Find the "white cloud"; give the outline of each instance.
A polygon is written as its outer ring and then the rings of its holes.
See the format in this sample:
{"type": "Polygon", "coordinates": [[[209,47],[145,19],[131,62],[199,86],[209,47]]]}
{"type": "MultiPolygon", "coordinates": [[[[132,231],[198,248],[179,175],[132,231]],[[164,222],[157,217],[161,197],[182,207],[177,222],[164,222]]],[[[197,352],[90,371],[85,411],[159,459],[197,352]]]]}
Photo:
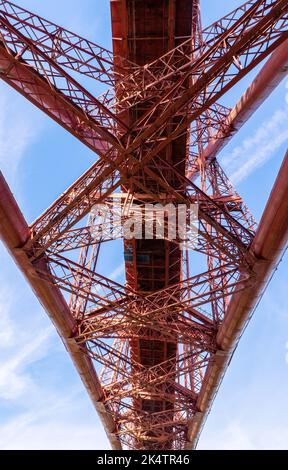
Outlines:
{"type": "MultiPolygon", "coordinates": [[[[32,387],[32,381],[27,370],[28,366],[39,360],[43,355],[45,346],[52,332],[52,327],[39,332],[38,331],[36,336],[31,338],[31,333],[27,336],[25,344],[21,347],[15,342],[16,353],[7,360],[5,358],[1,364],[0,373],[0,398],[7,400],[14,400],[18,398],[26,391],[32,387]]],[[[17,336],[16,334],[15,340],[16,340],[17,336]]]]}
{"type": "Polygon", "coordinates": [[[26,285],[25,281],[18,275],[16,266],[11,265],[7,266],[8,255],[0,248],[1,261],[0,280],[0,408],[0,449],[84,449],[109,448],[109,444],[85,389],[69,361],[65,350],[56,338],[56,332],[46,319],[45,314],[26,285]],[[10,281],[13,277],[14,282],[13,287],[10,281]],[[2,271],[6,264],[7,269],[2,271]]]}
{"type": "Polygon", "coordinates": [[[78,419],[77,414],[79,410],[81,415],[83,401],[81,399],[81,392],[77,389],[70,390],[68,395],[55,391],[33,388],[34,402],[30,403],[25,412],[19,414],[3,423],[0,429],[0,449],[54,449],[95,448],[97,444],[106,445],[105,436],[100,437],[100,433],[101,429],[89,421],[91,418],[96,420],[96,411],[94,416],[88,417],[87,422],[78,419]]]}
{"type": "Polygon", "coordinates": [[[243,143],[235,148],[229,155],[225,155],[221,160],[224,167],[229,175],[231,180],[234,184],[238,184],[248,177],[251,173],[268,161],[283,144],[288,141],[288,107],[275,111],[270,119],[263,122],[261,126],[253,133],[253,136],[244,139],[243,143]]]}
{"type": "MultiPolygon", "coordinates": [[[[50,336],[50,329],[38,334],[34,341],[24,346],[11,360],[0,365],[0,399],[7,399],[18,413],[1,422],[0,433],[0,450],[14,449],[19,450],[36,449],[83,449],[110,448],[102,426],[98,422],[96,411],[91,413],[93,407],[81,383],[69,383],[67,387],[62,385],[58,389],[55,385],[49,386],[49,370],[47,371],[48,381],[45,386],[38,381],[29,374],[29,365],[43,357],[53,353],[53,345],[49,348],[44,348],[50,336]]],[[[55,375],[57,376],[59,364],[55,363],[55,375]]]]}
{"type": "Polygon", "coordinates": [[[14,91],[10,90],[6,85],[1,82],[0,85],[0,168],[8,179],[10,183],[17,184],[17,172],[22,158],[29,146],[38,137],[42,124],[42,119],[38,117],[34,119],[34,110],[25,101],[21,96],[17,96],[14,91]]]}
{"type": "Polygon", "coordinates": [[[113,280],[115,281],[122,277],[125,273],[125,265],[123,262],[122,264],[118,266],[115,270],[110,273],[108,277],[113,280]]]}
{"type": "MultiPolygon", "coordinates": [[[[288,93],[287,92],[285,98],[287,105],[288,103],[288,93]]],[[[285,86],[285,87],[288,91],[288,81],[286,81],[285,86]]]]}
{"type": "MultiPolygon", "coordinates": [[[[93,450],[97,449],[102,450],[110,448],[102,427],[91,424],[86,425],[82,422],[61,421],[55,416],[53,420],[46,421],[44,418],[41,423],[29,422],[29,416],[25,421],[25,417],[16,420],[1,428],[0,433],[0,448],[3,450],[93,450]]],[[[75,403],[70,404],[72,410],[75,403]]],[[[97,420],[96,413],[93,419],[97,420]]]]}
{"type": "Polygon", "coordinates": [[[21,315],[25,315],[24,327],[21,319],[15,312],[23,300],[27,301],[19,284],[17,291],[9,289],[8,282],[0,278],[2,285],[2,292],[0,292],[0,338],[6,338],[1,342],[0,355],[0,402],[1,410],[0,449],[81,449],[110,448],[102,427],[97,419],[97,413],[91,413],[92,406],[84,388],[75,373],[74,378],[58,388],[61,364],[49,362],[49,356],[55,360],[55,355],[67,356],[65,350],[59,351],[58,341],[52,341],[55,328],[43,326],[42,321],[34,314],[21,309],[21,315]],[[38,375],[32,374],[32,370],[41,371],[42,364],[37,370],[36,364],[43,359],[48,366],[44,385],[38,375]],[[3,413],[6,407],[7,403],[10,411],[7,417],[3,413]]]}
{"type": "MultiPolygon", "coordinates": [[[[31,318],[25,311],[26,322],[24,328],[22,324],[23,316],[19,317],[16,313],[23,299],[28,300],[22,289],[22,284],[18,281],[11,287],[9,280],[4,278],[4,271],[1,276],[0,280],[1,284],[0,295],[0,399],[11,401],[15,400],[20,397],[31,385],[31,380],[27,368],[46,354],[49,339],[53,330],[51,325],[48,327],[39,325],[37,317],[31,318]]],[[[2,269],[5,265],[4,261],[5,257],[1,256],[2,269]]]]}
{"type": "Polygon", "coordinates": [[[199,444],[198,449],[235,450],[261,450],[274,449],[276,450],[287,449],[288,435],[288,430],[287,425],[278,423],[272,423],[262,426],[261,423],[255,423],[252,427],[250,422],[246,424],[238,420],[234,420],[227,425],[220,423],[217,432],[206,434],[205,438],[199,444]]]}
{"type": "Polygon", "coordinates": [[[10,314],[11,304],[11,292],[9,293],[8,289],[1,288],[0,293],[0,350],[8,347],[12,345],[14,340],[15,331],[14,330],[14,326],[11,321],[9,314],[10,314]]]}

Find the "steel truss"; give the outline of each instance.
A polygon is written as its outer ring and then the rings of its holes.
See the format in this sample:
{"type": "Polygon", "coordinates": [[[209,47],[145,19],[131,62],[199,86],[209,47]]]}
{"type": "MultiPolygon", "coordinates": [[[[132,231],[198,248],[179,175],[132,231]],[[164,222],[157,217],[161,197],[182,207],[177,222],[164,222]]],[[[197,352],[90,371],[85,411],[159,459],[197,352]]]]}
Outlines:
{"type": "MultiPolygon", "coordinates": [[[[216,158],[206,160],[205,151],[216,136],[229,136],[231,110],[219,101],[242,79],[288,39],[288,0],[251,0],[203,30],[198,0],[192,0],[191,35],[144,66],[127,54],[115,54],[8,1],[0,0],[0,77],[98,155],[94,164],[74,183],[31,225],[29,235],[19,249],[35,278],[62,291],[73,320],[72,331],[66,339],[71,350],[93,363],[94,373],[102,366],[97,404],[101,416],[109,416],[108,434],[114,446],[136,449],[184,449],[189,441],[190,423],[201,410],[198,403],[210,370],[219,360],[219,331],[227,316],[233,296],[254,287],[258,280],[254,269],[255,256],[251,249],[258,226],[216,158]],[[145,249],[137,239],[127,240],[123,227],[135,212],[142,215],[147,204],[170,204],[197,205],[199,218],[196,237],[195,224],[188,225],[185,239],[167,237],[167,218],[164,219],[164,235],[155,248],[152,241],[145,249]],[[120,283],[98,272],[103,248],[124,239],[126,283],[120,283]],[[81,84],[81,75],[90,78],[95,89],[95,81],[107,84],[110,88],[98,98],[81,84]],[[96,208],[102,206],[101,218],[96,208]]],[[[124,14],[129,16],[129,0],[116,0],[122,5],[124,14]]],[[[176,21],[173,3],[168,1],[170,19],[176,21]]],[[[154,225],[150,234],[152,240],[156,229],[154,225]]]]}

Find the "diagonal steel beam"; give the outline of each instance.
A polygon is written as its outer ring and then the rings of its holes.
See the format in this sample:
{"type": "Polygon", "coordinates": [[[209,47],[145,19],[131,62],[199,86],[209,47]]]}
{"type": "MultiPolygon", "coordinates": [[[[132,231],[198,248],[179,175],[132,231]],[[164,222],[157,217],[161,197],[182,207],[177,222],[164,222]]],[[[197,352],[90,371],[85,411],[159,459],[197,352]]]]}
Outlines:
{"type": "Polygon", "coordinates": [[[195,448],[199,439],[200,434],[220,384],[242,333],[261,297],[269,279],[277,269],[277,265],[287,245],[288,239],[288,152],[287,152],[263,214],[257,233],[250,249],[251,254],[255,257],[253,269],[256,275],[256,282],[252,289],[248,288],[232,296],[227,313],[218,333],[217,338],[218,349],[215,363],[210,365],[206,372],[203,387],[197,402],[198,412],[190,422],[186,449],[195,448]]]}
{"type": "MultiPolygon", "coordinates": [[[[208,145],[204,150],[203,157],[207,164],[213,160],[229,142],[234,136],[258,109],[287,75],[288,69],[288,43],[286,40],[282,45],[278,47],[265,64],[251,84],[235,106],[231,111],[220,130],[213,135],[208,145]]],[[[187,177],[193,179],[198,175],[199,167],[196,166],[188,172],[187,177]]]]}
{"type": "Polygon", "coordinates": [[[1,172],[0,175],[0,237],[10,253],[13,259],[21,271],[55,326],[85,386],[94,406],[98,413],[113,448],[116,449],[121,449],[121,445],[117,438],[113,434],[116,428],[116,424],[108,413],[102,401],[103,397],[103,391],[97,375],[92,361],[85,352],[83,347],[80,348],[72,338],[77,328],[76,321],[72,316],[66,302],[59,289],[40,278],[37,272],[37,268],[49,272],[49,269],[44,259],[38,262],[36,266],[32,265],[24,251],[20,248],[26,242],[30,235],[29,228],[1,172]]]}
{"type": "Polygon", "coordinates": [[[99,81],[111,86],[115,86],[115,80],[120,81],[127,85],[125,81],[125,76],[128,71],[135,73],[140,67],[121,57],[115,57],[111,51],[80,36],[52,22],[9,1],[0,0],[0,16],[4,18],[12,25],[32,40],[34,44],[38,44],[44,52],[60,65],[99,81]],[[117,59],[117,66],[114,60],[117,59]]]}

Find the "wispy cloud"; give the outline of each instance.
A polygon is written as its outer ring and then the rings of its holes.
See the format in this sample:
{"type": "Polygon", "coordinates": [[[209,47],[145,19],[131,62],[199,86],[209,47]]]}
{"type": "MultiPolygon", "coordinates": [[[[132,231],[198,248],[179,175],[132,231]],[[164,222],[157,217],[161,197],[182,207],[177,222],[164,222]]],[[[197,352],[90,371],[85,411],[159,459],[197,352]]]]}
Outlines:
{"type": "Polygon", "coordinates": [[[109,449],[109,444],[97,417],[97,414],[66,352],[58,338],[55,330],[46,317],[44,312],[18,272],[17,267],[10,263],[4,248],[0,247],[0,366],[0,449],[109,449]]]}
{"type": "Polygon", "coordinates": [[[4,348],[6,348],[13,345],[15,336],[14,326],[11,321],[10,317],[11,301],[11,297],[8,290],[2,287],[0,290],[0,352],[4,348]]]}
{"type": "Polygon", "coordinates": [[[33,299],[33,294],[29,289],[25,288],[25,281],[18,272],[15,265],[8,263],[9,257],[5,252],[3,247],[0,247],[0,261],[1,265],[0,278],[0,389],[0,400],[4,400],[10,402],[21,399],[23,394],[30,393],[30,387],[32,384],[32,379],[28,368],[46,355],[48,351],[49,342],[52,336],[53,331],[53,327],[46,323],[44,316],[41,318],[34,309],[37,308],[37,301],[33,299]],[[22,304],[27,302],[27,309],[22,304]],[[14,284],[10,283],[13,278],[14,284]]]}
{"type": "Polygon", "coordinates": [[[235,148],[230,154],[224,155],[221,161],[231,180],[235,184],[239,184],[258,168],[265,164],[285,142],[288,142],[288,105],[284,108],[278,110],[256,130],[251,137],[244,139],[243,143],[235,148]]]}
{"type": "Polygon", "coordinates": [[[15,348],[17,345],[16,353],[9,358],[9,360],[5,360],[1,363],[0,374],[0,398],[7,400],[12,401],[18,398],[31,387],[32,380],[27,370],[29,366],[43,357],[45,345],[47,347],[47,341],[51,335],[52,331],[52,328],[47,328],[42,331],[38,332],[34,339],[29,335],[26,339],[25,343],[19,348],[19,344],[15,344],[15,348]]]}
{"type": "Polygon", "coordinates": [[[122,277],[125,273],[125,264],[123,263],[116,268],[115,269],[115,270],[110,273],[108,277],[113,280],[115,281],[122,277]]]}
{"type": "Polygon", "coordinates": [[[216,432],[206,435],[206,439],[200,442],[199,449],[236,450],[248,450],[287,449],[288,435],[288,428],[283,424],[278,423],[277,418],[271,427],[271,424],[263,427],[261,423],[257,423],[252,427],[250,422],[246,424],[239,420],[233,420],[226,426],[222,424],[219,427],[216,432]]]}
{"type": "Polygon", "coordinates": [[[59,343],[56,339],[56,334],[52,325],[47,327],[47,322],[38,318],[38,316],[22,308],[21,315],[25,316],[24,326],[19,316],[15,312],[23,300],[22,284],[18,285],[18,291],[10,289],[8,281],[4,280],[0,273],[0,279],[2,287],[0,294],[0,402],[1,410],[0,449],[81,449],[110,448],[102,427],[98,424],[96,412],[90,413],[93,408],[76,373],[71,380],[68,372],[67,383],[59,384],[57,377],[61,376],[61,367],[68,368],[65,362],[66,354],[64,350],[59,351],[59,343]],[[48,366],[47,371],[39,375],[44,363],[48,366]],[[54,364],[55,357],[61,357],[61,361],[54,364]],[[3,411],[8,407],[10,411],[6,417],[3,411]],[[42,381],[45,375],[45,386],[42,381]]]}
{"type": "Polygon", "coordinates": [[[10,183],[17,184],[17,178],[19,165],[28,148],[36,139],[41,129],[42,123],[41,118],[35,119],[33,108],[24,101],[23,98],[18,96],[4,84],[0,81],[0,169],[4,172],[10,183]]]}
{"type": "MultiPolygon", "coordinates": [[[[111,449],[102,427],[92,422],[86,423],[82,421],[73,420],[73,415],[72,411],[75,406],[76,400],[69,403],[59,402],[57,410],[48,407],[46,415],[39,418],[35,419],[35,413],[16,417],[6,425],[2,426],[0,430],[0,448],[3,450],[98,450],[111,449]],[[59,411],[63,417],[59,417],[59,411]]],[[[96,423],[96,414],[94,418],[96,423]]]]}

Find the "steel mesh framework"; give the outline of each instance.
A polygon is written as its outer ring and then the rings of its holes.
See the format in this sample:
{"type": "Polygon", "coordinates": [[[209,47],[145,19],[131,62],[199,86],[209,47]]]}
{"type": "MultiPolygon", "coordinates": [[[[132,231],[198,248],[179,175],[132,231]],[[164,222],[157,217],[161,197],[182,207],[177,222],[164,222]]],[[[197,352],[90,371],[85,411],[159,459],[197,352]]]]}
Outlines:
{"type": "MultiPolygon", "coordinates": [[[[265,281],[272,256],[267,257],[267,270],[257,269],[260,258],[258,236],[263,236],[248,208],[215,158],[220,148],[240,126],[238,122],[243,114],[248,117],[279,82],[287,70],[288,9],[287,0],[253,0],[247,2],[207,28],[202,28],[199,0],[111,0],[113,43],[113,53],[8,1],[0,1],[0,77],[78,139],[95,153],[95,163],[28,228],[4,182],[0,181],[1,236],[51,317],[69,352],[95,405],[114,449],[124,448],[161,450],[192,448],[197,441],[203,417],[209,408],[213,394],[233,348],[233,341],[242,329],[234,306],[237,297],[239,306],[246,295],[255,300],[265,281]],[[162,239],[154,239],[155,225],[149,238],[125,237],[123,227],[135,209],[142,214],[147,204],[197,206],[199,219],[197,244],[193,223],[189,222],[185,240],[168,238],[165,219],[162,239]],[[99,261],[104,245],[115,243],[115,239],[123,240],[126,282],[122,284],[99,273],[99,261]],[[267,57],[267,62],[238,107],[231,110],[219,102],[224,95],[267,57]],[[81,84],[81,75],[108,86],[108,91],[97,97],[81,84]],[[101,217],[95,206],[101,204],[101,217]],[[232,339],[227,340],[227,330],[232,339]]],[[[286,226],[282,224],[268,248],[277,255],[287,236],[286,226]]],[[[247,301],[241,314],[244,320],[249,314],[251,307],[247,301]]],[[[280,177],[282,194],[284,184],[280,177]]]]}

